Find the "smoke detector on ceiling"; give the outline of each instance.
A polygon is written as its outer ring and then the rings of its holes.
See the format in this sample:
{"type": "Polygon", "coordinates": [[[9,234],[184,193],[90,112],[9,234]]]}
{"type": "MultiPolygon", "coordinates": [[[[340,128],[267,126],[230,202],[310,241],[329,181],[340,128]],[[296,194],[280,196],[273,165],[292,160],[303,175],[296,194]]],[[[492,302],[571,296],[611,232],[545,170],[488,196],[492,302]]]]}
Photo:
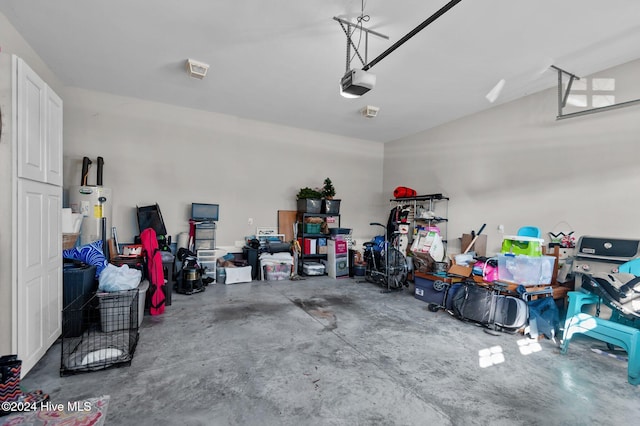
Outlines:
{"type": "Polygon", "coordinates": [[[372,118],[376,117],[379,111],[379,107],[371,106],[368,105],[362,109],[361,112],[364,117],[368,118],[372,118]]]}
{"type": "Polygon", "coordinates": [[[190,77],[200,79],[204,79],[209,68],[209,65],[205,63],[191,59],[188,59],[186,62],[187,71],[190,77]]]}

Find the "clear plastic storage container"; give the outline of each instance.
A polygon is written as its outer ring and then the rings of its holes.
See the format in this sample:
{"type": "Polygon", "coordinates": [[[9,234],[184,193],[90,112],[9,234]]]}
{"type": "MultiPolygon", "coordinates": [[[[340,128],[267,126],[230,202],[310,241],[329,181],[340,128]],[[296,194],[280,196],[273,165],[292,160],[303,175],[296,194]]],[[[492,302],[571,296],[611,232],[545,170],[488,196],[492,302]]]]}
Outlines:
{"type": "Polygon", "coordinates": [[[504,254],[498,254],[498,276],[499,280],[511,282],[524,285],[537,285],[550,284],[552,277],[556,258],[553,256],[535,256],[504,254]]]}

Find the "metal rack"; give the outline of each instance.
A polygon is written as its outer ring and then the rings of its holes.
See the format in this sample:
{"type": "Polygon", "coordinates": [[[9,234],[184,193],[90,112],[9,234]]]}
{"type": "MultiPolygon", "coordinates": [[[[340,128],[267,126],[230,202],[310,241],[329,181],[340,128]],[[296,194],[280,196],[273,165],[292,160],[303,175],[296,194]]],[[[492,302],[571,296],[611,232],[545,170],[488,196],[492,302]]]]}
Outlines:
{"type": "Polygon", "coordinates": [[[317,240],[323,238],[328,240],[331,236],[320,232],[314,233],[305,232],[305,218],[316,217],[322,218],[325,223],[328,218],[336,218],[337,223],[332,224],[339,228],[340,226],[340,214],[324,213],[314,213],[298,212],[298,224],[299,228],[298,233],[298,238],[301,239],[300,245],[301,247],[301,252],[298,264],[298,272],[301,276],[304,274],[303,270],[304,260],[320,262],[327,259],[327,252],[323,253],[319,253],[317,252],[313,254],[305,253],[305,239],[315,240],[315,244],[317,244],[317,240]]]}
{"type": "Polygon", "coordinates": [[[416,232],[418,226],[427,227],[437,226],[440,230],[440,234],[446,246],[447,240],[448,210],[448,204],[449,198],[440,193],[420,195],[414,197],[389,199],[393,207],[398,206],[402,206],[410,210],[407,221],[411,228],[408,235],[415,236],[416,232]]]}

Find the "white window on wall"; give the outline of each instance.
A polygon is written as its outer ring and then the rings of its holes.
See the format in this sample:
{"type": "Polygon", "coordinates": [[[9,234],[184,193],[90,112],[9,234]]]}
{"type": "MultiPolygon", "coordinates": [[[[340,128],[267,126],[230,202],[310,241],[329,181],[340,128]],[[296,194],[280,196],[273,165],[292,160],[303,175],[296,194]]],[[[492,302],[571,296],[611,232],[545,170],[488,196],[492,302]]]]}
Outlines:
{"type": "Polygon", "coordinates": [[[591,84],[592,82],[592,89],[593,93],[592,98],[592,106],[595,108],[609,106],[615,104],[615,78],[593,78],[591,84]]]}

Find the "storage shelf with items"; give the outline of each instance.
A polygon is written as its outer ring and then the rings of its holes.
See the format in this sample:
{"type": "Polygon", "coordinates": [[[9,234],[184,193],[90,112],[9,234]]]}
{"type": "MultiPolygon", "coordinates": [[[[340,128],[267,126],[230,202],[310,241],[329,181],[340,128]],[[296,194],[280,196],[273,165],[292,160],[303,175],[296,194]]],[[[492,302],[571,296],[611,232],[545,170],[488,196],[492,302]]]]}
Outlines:
{"type": "Polygon", "coordinates": [[[305,262],[317,263],[321,264],[326,262],[328,251],[328,241],[332,234],[337,234],[345,231],[340,226],[340,215],[331,213],[318,213],[298,212],[297,222],[298,224],[298,241],[301,250],[298,267],[298,273],[301,275],[309,275],[310,273],[314,275],[321,275],[325,273],[320,274],[313,268],[307,267],[305,272],[305,262]]]}
{"type": "Polygon", "coordinates": [[[216,247],[215,239],[216,241],[216,223],[212,221],[210,222],[196,222],[195,225],[194,248],[195,251],[202,250],[214,250],[216,247]]]}
{"type": "MultiPolygon", "coordinates": [[[[391,216],[395,215],[395,221],[402,233],[406,235],[406,239],[401,238],[401,248],[405,252],[418,241],[431,241],[429,232],[436,232],[440,237],[443,247],[447,245],[448,205],[449,198],[440,193],[420,195],[412,197],[391,199],[392,209],[391,216]]],[[[389,219],[393,221],[393,216],[389,219]]],[[[434,259],[438,261],[442,259],[434,259]]]]}

